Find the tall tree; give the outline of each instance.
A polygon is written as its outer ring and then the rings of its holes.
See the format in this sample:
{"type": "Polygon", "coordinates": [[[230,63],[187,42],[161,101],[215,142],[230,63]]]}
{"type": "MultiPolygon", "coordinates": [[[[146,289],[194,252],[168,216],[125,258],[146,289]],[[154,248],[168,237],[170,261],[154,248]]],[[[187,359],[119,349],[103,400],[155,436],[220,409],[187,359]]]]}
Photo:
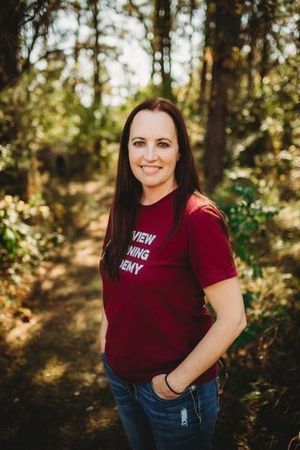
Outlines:
{"type": "MultiPolygon", "coordinates": [[[[90,5],[92,16],[92,20],[94,35],[93,56],[93,82],[94,88],[93,109],[96,110],[100,108],[101,101],[102,95],[102,84],[100,78],[100,59],[99,61],[100,53],[100,35],[101,31],[99,13],[99,4],[98,0],[91,0],[90,5]]],[[[96,157],[96,161],[100,162],[101,144],[100,133],[95,137],[94,144],[94,152],[96,157]]]]}
{"type": "Polygon", "coordinates": [[[238,0],[226,1],[228,0],[214,0],[213,23],[213,47],[212,51],[213,59],[211,88],[204,151],[204,166],[205,186],[208,193],[212,192],[216,186],[222,179],[225,161],[226,139],[226,121],[228,106],[228,91],[233,85],[236,78],[236,70],[239,59],[240,41],[240,34],[242,7],[242,3],[238,0]]]}
{"type": "Polygon", "coordinates": [[[134,0],[128,0],[128,2],[124,7],[124,12],[129,15],[136,17],[143,26],[145,31],[144,45],[142,44],[148,54],[150,45],[151,65],[151,81],[153,85],[156,85],[158,94],[168,98],[173,99],[172,86],[172,66],[171,55],[172,45],[171,34],[176,16],[181,7],[181,2],[178,2],[176,9],[172,12],[172,4],[171,0],[155,0],[149,5],[148,1],[137,4],[134,0]],[[159,78],[159,83],[156,82],[155,78],[159,78]]]}
{"type": "Polygon", "coordinates": [[[185,8],[183,8],[184,5],[179,1],[175,10],[174,15],[174,28],[178,28],[176,22],[178,11],[182,10],[185,12],[186,10],[187,22],[187,28],[183,24],[182,30],[185,34],[188,42],[188,51],[189,59],[187,62],[187,66],[186,68],[188,77],[188,81],[186,85],[185,98],[191,98],[190,94],[193,89],[194,81],[194,69],[193,46],[193,39],[194,35],[198,32],[197,26],[193,23],[194,15],[198,8],[197,1],[195,0],[189,0],[185,6],[185,8]]]}
{"type": "MultiPolygon", "coordinates": [[[[79,79],[82,84],[88,86],[90,94],[90,105],[85,109],[86,115],[82,123],[89,137],[90,146],[84,148],[92,155],[93,167],[99,170],[104,159],[102,141],[103,143],[103,127],[105,120],[106,111],[103,102],[103,91],[110,92],[107,83],[110,78],[107,69],[109,62],[118,60],[122,52],[121,47],[113,43],[112,45],[105,43],[105,38],[113,36],[118,40],[123,32],[111,19],[113,8],[108,0],[74,0],[70,9],[75,15],[78,26],[74,36],[74,47],[72,55],[75,65],[75,73],[80,65],[81,56],[91,63],[91,77],[87,77],[85,73],[81,72],[79,79]],[[82,28],[86,30],[82,34],[82,28]]],[[[74,83],[77,83],[76,78],[76,74],[74,83]]]]}
{"type": "Polygon", "coordinates": [[[213,15],[212,14],[214,5],[211,0],[206,0],[206,9],[204,27],[204,41],[202,55],[202,66],[200,78],[200,85],[199,106],[199,110],[204,110],[206,105],[207,99],[207,84],[208,64],[211,53],[211,35],[213,15]]]}
{"type": "Polygon", "coordinates": [[[154,37],[153,41],[154,47],[154,71],[157,67],[161,80],[161,93],[163,97],[172,98],[172,91],[171,84],[172,80],[171,73],[171,41],[170,34],[172,26],[171,7],[171,0],[154,0],[153,7],[153,29],[154,37]]]}
{"type": "Polygon", "coordinates": [[[47,35],[48,28],[53,19],[54,13],[60,6],[61,0],[34,0],[30,1],[18,0],[2,0],[0,6],[0,91],[6,86],[14,84],[22,73],[30,68],[30,60],[32,52],[38,39],[47,35]],[[27,42],[21,35],[23,30],[29,23],[31,27],[31,33],[27,33],[27,42]],[[23,52],[21,50],[21,43],[23,52]]]}
{"type": "Polygon", "coordinates": [[[100,8],[99,7],[99,0],[90,0],[90,8],[92,15],[92,20],[94,36],[93,55],[92,57],[94,70],[93,73],[94,97],[93,102],[94,100],[95,107],[99,107],[101,100],[102,93],[101,91],[100,68],[100,63],[99,59],[100,53],[100,41],[101,31],[99,13],[100,8]]]}
{"type": "Polygon", "coordinates": [[[274,37],[274,32],[272,29],[273,24],[276,23],[276,18],[279,14],[278,7],[278,0],[257,0],[247,4],[247,13],[245,16],[247,23],[245,31],[245,38],[249,45],[249,49],[247,61],[248,65],[248,93],[251,97],[253,89],[253,79],[255,73],[259,74],[260,82],[261,83],[269,68],[270,58],[272,51],[270,42],[274,37]]]}

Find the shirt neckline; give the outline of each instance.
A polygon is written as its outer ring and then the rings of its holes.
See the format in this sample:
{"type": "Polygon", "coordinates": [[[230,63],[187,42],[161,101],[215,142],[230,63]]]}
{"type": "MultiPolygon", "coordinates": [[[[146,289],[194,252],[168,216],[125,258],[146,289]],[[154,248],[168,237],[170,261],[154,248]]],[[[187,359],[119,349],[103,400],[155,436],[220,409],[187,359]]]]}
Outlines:
{"type": "Polygon", "coordinates": [[[178,187],[177,187],[170,192],[158,200],[153,203],[146,205],[139,203],[139,207],[143,209],[150,209],[158,205],[159,205],[167,199],[172,196],[178,191],[178,187]]]}

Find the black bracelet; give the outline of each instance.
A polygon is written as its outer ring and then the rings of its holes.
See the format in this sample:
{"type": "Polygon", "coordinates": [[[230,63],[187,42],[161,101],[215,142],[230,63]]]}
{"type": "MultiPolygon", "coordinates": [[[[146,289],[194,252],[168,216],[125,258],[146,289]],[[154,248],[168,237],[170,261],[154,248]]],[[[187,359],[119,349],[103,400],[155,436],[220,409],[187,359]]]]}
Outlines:
{"type": "Polygon", "coordinates": [[[166,373],[165,377],[165,381],[169,389],[174,393],[178,395],[182,394],[184,391],[180,392],[181,393],[174,391],[176,390],[172,389],[167,380],[168,373],[167,375],[166,373]]]}

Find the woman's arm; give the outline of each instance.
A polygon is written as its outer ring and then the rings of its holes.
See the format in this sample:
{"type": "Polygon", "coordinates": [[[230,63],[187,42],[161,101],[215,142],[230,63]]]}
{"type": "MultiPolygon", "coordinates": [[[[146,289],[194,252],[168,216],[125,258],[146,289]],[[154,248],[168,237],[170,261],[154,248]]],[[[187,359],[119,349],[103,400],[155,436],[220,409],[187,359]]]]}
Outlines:
{"type": "MultiPolygon", "coordinates": [[[[243,300],[238,277],[234,277],[221,281],[204,288],[204,292],[216,315],[216,320],[207,333],[192,351],[168,376],[168,381],[171,387],[177,392],[181,392],[196,379],[217,361],[233,342],[246,326],[246,318],[243,300]]],[[[164,373],[153,378],[152,383],[158,395],[167,398],[175,398],[176,394],[172,393],[168,388],[164,379],[164,373]]]]}
{"type": "Polygon", "coordinates": [[[102,354],[105,350],[106,335],[108,323],[104,307],[104,304],[102,307],[102,318],[100,330],[100,346],[101,352],[102,354]]]}

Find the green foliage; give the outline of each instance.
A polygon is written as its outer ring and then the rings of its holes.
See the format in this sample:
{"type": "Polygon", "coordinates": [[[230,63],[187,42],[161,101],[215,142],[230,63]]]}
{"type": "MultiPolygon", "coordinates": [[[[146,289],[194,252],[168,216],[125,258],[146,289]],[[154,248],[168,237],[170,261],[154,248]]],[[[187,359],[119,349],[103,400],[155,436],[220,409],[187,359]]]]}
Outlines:
{"type": "Polygon", "coordinates": [[[4,146],[0,144],[0,173],[7,168],[12,166],[14,161],[13,158],[13,154],[12,149],[10,145],[4,146]]]}
{"type": "Polygon", "coordinates": [[[231,202],[224,205],[222,203],[222,208],[229,220],[230,229],[234,237],[233,242],[236,253],[251,269],[253,278],[262,276],[260,257],[260,249],[258,243],[263,239],[267,239],[267,225],[270,219],[276,215],[280,209],[278,206],[269,206],[264,204],[256,186],[250,184],[246,185],[238,182],[233,182],[230,187],[231,197],[231,202]]]}
{"type": "MultiPolygon", "coordinates": [[[[252,437],[253,443],[249,448],[263,448],[268,433],[276,436],[276,426],[300,422],[293,408],[294,381],[296,377],[296,341],[297,319],[295,298],[299,292],[298,281],[293,271],[299,261],[299,250],[290,251],[295,237],[297,224],[290,213],[289,222],[284,210],[283,222],[273,220],[281,208],[295,208],[295,200],[299,194],[299,99],[298,78],[299,58],[297,50],[299,35],[294,26],[297,20],[295,2],[248,2],[242,8],[241,47],[236,49],[239,61],[234,85],[228,87],[227,121],[226,125],[227,149],[224,183],[218,187],[214,199],[227,216],[231,230],[248,318],[248,326],[228,352],[232,360],[231,371],[237,370],[237,396],[247,408],[249,415],[240,419],[248,423],[246,435],[252,437]],[[264,408],[266,417],[279,410],[278,421],[270,424],[264,417],[264,408]],[[253,379],[247,387],[247,377],[253,379]],[[258,444],[256,436],[263,436],[258,444]]],[[[38,172],[38,155],[43,154],[46,159],[57,152],[66,156],[70,176],[100,167],[105,174],[115,161],[122,128],[130,110],[143,99],[162,94],[161,86],[152,82],[130,94],[137,86],[121,84],[120,92],[128,91],[128,96],[124,102],[114,107],[107,100],[115,89],[109,82],[108,64],[114,57],[102,42],[98,58],[101,68],[101,98],[95,101],[93,80],[89,65],[92,61],[94,39],[84,42],[82,28],[89,10],[76,3],[78,10],[78,35],[72,52],[72,43],[66,38],[73,32],[61,29],[62,40],[47,48],[46,39],[40,50],[49,54],[22,76],[17,83],[0,93],[0,190],[4,194],[0,202],[0,295],[10,296],[13,304],[20,293],[8,289],[10,285],[16,286],[24,274],[49,257],[65,238],[61,234],[66,221],[68,229],[75,231],[80,217],[86,218],[84,207],[89,201],[76,201],[73,194],[66,200],[56,177],[42,178],[49,183],[28,198],[28,184],[38,172]],[[55,46],[66,49],[55,53],[55,46]]],[[[188,120],[188,131],[198,160],[202,163],[203,141],[212,73],[206,73],[206,100],[199,106],[200,68],[198,64],[180,65],[189,77],[188,83],[174,83],[172,87],[179,108],[188,120]]],[[[209,47],[204,50],[206,61],[211,68],[214,55],[209,47]]],[[[181,25],[174,35],[174,48],[181,45],[181,25]]],[[[199,33],[199,27],[191,33],[199,33]]]]}
{"type": "MultiPolygon", "coordinates": [[[[47,259],[50,255],[52,250],[65,240],[60,233],[53,231],[45,232],[50,211],[40,194],[31,197],[27,203],[15,196],[5,195],[0,202],[0,262],[1,280],[10,281],[14,283],[18,282],[20,272],[24,271],[24,267],[28,264],[33,265],[37,265],[40,260],[47,259]]],[[[4,286],[0,282],[0,293],[4,286]]]]}
{"type": "Polygon", "coordinates": [[[299,141],[299,98],[298,79],[299,55],[290,54],[283,63],[274,64],[261,81],[255,84],[252,91],[245,89],[247,74],[243,73],[238,91],[234,90],[234,99],[230,106],[227,125],[227,133],[229,148],[236,148],[236,153],[249,153],[241,156],[247,166],[247,160],[253,163],[252,158],[255,154],[260,155],[267,151],[272,152],[274,158],[279,150],[288,150],[299,141]]]}
{"type": "Polygon", "coordinates": [[[48,62],[46,69],[42,70],[32,67],[30,71],[23,76],[15,86],[5,89],[0,96],[0,139],[3,145],[11,148],[12,163],[15,171],[23,170],[30,171],[32,158],[38,155],[40,151],[45,151],[48,155],[52,152],[58,152],[65,155],[68,159],[70,172],[83,172],[86,167],[97,167],[97,161],[105,162],[111,156],[107,150],[109,143],[117,141],[117,134],[120,130],[118,118],[112,115],[110,110],[104,104],[85,106],[82,102],[81,95],[64,71],[64,61],[58,60],[48,62]],[[96,140],[101,140],[98,154],[95,145],[96,140]]]}

